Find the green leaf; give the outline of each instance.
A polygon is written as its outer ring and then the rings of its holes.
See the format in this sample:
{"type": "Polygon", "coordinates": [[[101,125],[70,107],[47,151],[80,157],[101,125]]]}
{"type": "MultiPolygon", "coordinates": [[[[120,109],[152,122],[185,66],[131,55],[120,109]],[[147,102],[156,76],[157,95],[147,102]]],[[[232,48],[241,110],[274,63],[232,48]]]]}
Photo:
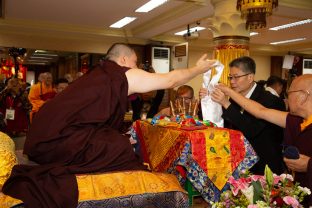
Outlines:
{"type": "Polygon", "coordinates": [[[210,151],[214,153],[216,153],[215,148],[214,147],[210,147],[210,151]]]}
{"type": "Polygon", "coordinates": [[[253,203],[254,204],[256,204],[257,201],[262,201],[263,199],[263,190],[260,182],[258,181],[252,181],[252,185],[254,188],[253,203]]]}
{"type": "Polygon", "coordinates": [[[265,176],[267,184],[270,190],[271,190],[271,188],[273,185],[273,173],[269,167],[268,166],[267,164],[265,167],[265,176]]]}
{"type": "Polygon", "coordinates": [[[230,153],[229,149],[225,146],[227,145],[224,145],[224,149],[227,153],[228,155],[230,153]]]}

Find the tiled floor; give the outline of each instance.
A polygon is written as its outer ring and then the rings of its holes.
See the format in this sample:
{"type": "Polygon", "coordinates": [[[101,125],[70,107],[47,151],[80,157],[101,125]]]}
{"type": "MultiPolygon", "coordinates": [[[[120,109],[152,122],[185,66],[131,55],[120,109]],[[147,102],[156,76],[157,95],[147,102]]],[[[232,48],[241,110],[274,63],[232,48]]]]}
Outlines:
{"type": "Polygon", "coordinates": [[[13,139],[15,143],[15,149],[18,150],[24,149],[23,148],[24,144],[26,137],[27,136],[20,136],[22,137],[17,137],[13,138],[13,139]]]}
{"type": "Polygon", "coordinates": [[[205,208],[209,207],[209,204],[201,197],[194,197],[193,204],[194,205],[190,207],[194,208],[205,208]]]}

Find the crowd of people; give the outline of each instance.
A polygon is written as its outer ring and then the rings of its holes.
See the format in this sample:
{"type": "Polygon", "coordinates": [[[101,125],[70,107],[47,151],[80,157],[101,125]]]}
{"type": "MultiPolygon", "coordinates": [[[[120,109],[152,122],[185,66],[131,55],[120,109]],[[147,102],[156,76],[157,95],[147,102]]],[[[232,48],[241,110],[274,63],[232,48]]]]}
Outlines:
{"type": "MultiPolygon", "coordinates": [[[[212,95],[213,99],[217,102],[221,101],[225,94],[228,96],[242,108],[253,116],[261,120],[267,121],[284,129],[283,145],[287,146],[292,146],[297,148],[299,153],[299,159],[292,159],[285,157],[283,159],[288,169],[295,172],[295,181],[300,182],[301,186],[305,186],[312,190],[312,148],[311,144],[312,132],[312,99],[311,95],[312,87],[312,74],[307,74],[298,77],[293,81],[287,93],[288,97],[289,112],[279,110],[270,108],[260,103],[247,98],[233,89],[221,84],[217,88],[212,95]]],[[[305,207],[312,206],[312,199],[311,195],[306,200],[305,207]]]]}
{"type": "Polygon", "coordinates": [[[60,78],[53,82],[52,74],[48,72],[44,72],[39,74],[37,83],[31,86],[27,83],[20,79],[13,76],[13,77],[7,79],[3,79],[0,91],[0,130],[5,133],[13,137],[25,136],[28,130],[30,124],[35,114],[37,113],[44,103],[52,99],[58,94],[60,93],[69,85],[70,81],[65,78],[60,78]]]}
{"type": "MultiPolygon", "coordinates": [[[[52,77],[50,73],[44,73],[39,78],[39,82],[31,87],[28,95],[18,79],[12,78],[1,94],[1,111],[9,132],[12,114],[18,117],[17,111],[27,113],[31,110],[30,119],[31,123],[27,136],[23,152],[32,160],[39,164],[35,167],[25,166],[17,166],[13,169],[12,174],[3,187],[4,193],[22,200],[31,207],[41,206],[48,207],[77,207],[78,192],[74,174],[129,170],[147,170],[134,153],[129,140],[119,133],[125,113],[128,109],[129,95],[137,94],[131,101],[135,101],[140,93],[167,89],[180,86],[177,91],[176,100],[182,99],[186,102],[194,101],[194,90],[189,85],[183,85],[192,78],[209,70],[213,67],[215,60],[208,60],[204,54],[192,68],[177,70],[164,74],[150,73],[137,68],[137,55],[128,45],[117,43],[108,50],[106,60],[76,81],[64,78],[57,81],[55,87],[52,86],[52,77]],[[60,184],[66,184],[66,189],[61,193],[57,191],[60,184]],[[16,111],[15,114],[9,111],[12,107],[16,111]],[[23,191],[23,187],[27,187],[29,191],[23,191]],[[43,191],[48,196],[42,195],[43,191]]],[[[291,170],[296,172],[295,180],[312,189],[312,147],[309,141],[312,137],[312,75],[303,75],[295,79],[288,90],[288,101],[289,113],[286,109],[283,96],[285,92],[284,83],[280,78],[270,77],[267,81],[265,86],[255,82],[256,65],[253,59],[249,57],[241,57],[233,60],[229,65],[230,71],[228,76],[230,87],[219,84],[211,95],[213,100],[221,105],[226,128],[240,130],[250,142],[260,159],[249,171],[262,175],[267,164],[274,173],[280,174],[291,170]],[[298,148],[300,155],[299,159],[288,159],[283,156],[282,145],[291,145],[298,148]]],[[[170,108],[162,109],[157,113],[163,94],[160,94],[152,115],[160,115],[171,116],[170,108]]],[[[200,97],[207,96],[207,89],[202,88],[199,93],[200,97]]],[[[306,204],[312,205],[312,197],[307,199],[306,204]]]]}

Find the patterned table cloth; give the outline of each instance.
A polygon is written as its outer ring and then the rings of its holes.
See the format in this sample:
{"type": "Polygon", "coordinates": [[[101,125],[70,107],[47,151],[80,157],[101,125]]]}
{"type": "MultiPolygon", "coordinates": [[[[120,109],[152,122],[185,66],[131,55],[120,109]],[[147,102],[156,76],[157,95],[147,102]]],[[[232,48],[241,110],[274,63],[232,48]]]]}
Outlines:
{"type": "Polygon", "coordinates": [[[183,184],[184,179],[181,174],[181,167],[184,167],[186,177],[199,192],[206,201],[218,201],[220,194],[229,188],[227,181],[230,176],[238,177],[239,173],[252,167],[258,160],[255,152],[247,140],[241,132],[229,129],[203,126],[184,127],[172,125],[165,126],[157,125],[152,125],[146,121],[136,121],[133,125],[131,135],[137,142],[135,149],[142,157],[144,162],[148,163],[153,171],[174,173],[183,184]]]}

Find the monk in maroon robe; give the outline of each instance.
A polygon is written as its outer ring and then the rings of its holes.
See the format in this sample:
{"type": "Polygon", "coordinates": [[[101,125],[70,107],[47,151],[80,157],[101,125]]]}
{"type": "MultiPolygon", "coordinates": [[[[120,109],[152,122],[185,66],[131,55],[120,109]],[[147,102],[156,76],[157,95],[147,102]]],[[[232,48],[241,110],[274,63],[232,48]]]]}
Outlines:
{"type": "Polygon", "coordinates": [[[137,58],[135,52],[125,44],[114,44],[107,54],[108,60],[74,82],[62,92],[43,106],[36,115],[31,126],[25,142],[24,153],[28,155],[30,159],[41,165],[35,166],[16,165],[13,169],[11,176],[3,186],[3,193],[22,200],[26,207],[42,207],[46,208],[53,207],[73,208],[78,205],[78,192],[75,174],[130,170],[144,170],[145,166],[136,158],[129,140],[123,136],[119,132],[127,107],[127,96],[134,93],[141,93],[159,89],[175,87],[208,70],[214,63],[203,56],[193,68],[178,70],[165,74],[149,73],[136,68],[137,58]]]}

